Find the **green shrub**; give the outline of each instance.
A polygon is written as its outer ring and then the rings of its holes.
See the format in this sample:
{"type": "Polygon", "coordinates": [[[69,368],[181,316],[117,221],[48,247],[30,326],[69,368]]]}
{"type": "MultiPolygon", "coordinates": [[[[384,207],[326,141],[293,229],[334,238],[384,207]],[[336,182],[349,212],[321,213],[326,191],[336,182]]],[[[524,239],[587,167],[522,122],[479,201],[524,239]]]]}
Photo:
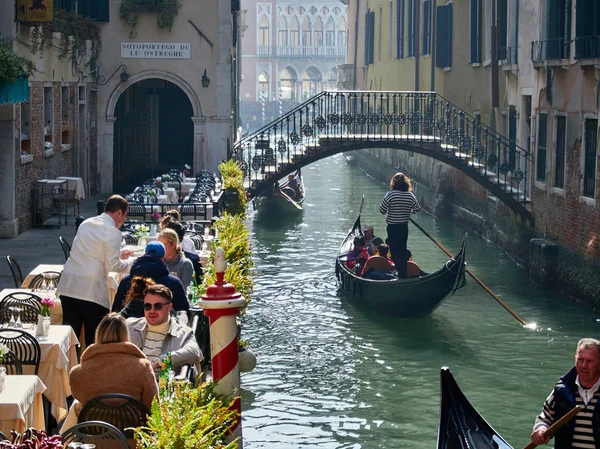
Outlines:
{"type": "Polygon", "coordinates": [[[17,55],[13,50],[11,42],[8,41],[0,37],[0,84],[7,82],[8,83],[14,83],[19,77],[30,75],[36,71],[34,63],[28,59],[17,55]]]}
{"type": "Polygon", "coordinates": [[[244,174],[238,162],[231,160],[222,162],[219,166],[219,170],[223,179],[223,185],[225,192],[225,208],[230,214],[237,215],[246,215],[247,199],[246,192],[244,188],[244,174]]]}

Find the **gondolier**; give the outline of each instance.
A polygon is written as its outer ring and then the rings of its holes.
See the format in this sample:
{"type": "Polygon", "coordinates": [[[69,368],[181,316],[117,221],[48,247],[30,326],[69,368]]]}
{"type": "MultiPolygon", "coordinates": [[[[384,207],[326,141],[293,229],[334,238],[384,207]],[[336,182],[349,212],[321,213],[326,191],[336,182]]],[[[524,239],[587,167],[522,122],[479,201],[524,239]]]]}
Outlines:
{"type": "Polygon", "coordinates": [[[548,443],[549,438],[544,434],[549,427],[577,405],[584,407],[582,411],[556,432],[555,437],[555,449],[569,449],[573,448],[590,449],[600,449],[600,405],[597,401],[600,397],[600,341],[592,338],[585,338],[578,342],[575,358],[575,366],[559,380],[554,389],[545,401],[542,411],[536,419],[531,437],[533,443],[539,445],[548,443]]]}

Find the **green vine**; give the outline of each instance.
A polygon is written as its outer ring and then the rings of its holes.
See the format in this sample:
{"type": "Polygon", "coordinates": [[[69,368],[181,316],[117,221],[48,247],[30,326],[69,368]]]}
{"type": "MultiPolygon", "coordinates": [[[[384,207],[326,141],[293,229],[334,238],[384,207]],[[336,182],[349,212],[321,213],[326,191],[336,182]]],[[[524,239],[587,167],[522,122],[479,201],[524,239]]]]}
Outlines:
{"type": "Polygon", "coordinates": [[[157,13],[157,24],[158,28],[171,30],[176,15],[181,4],[178,0],[122,0],[120,7],[120,17],[126,24],[134,28],[138,25],[140,13],[157,13]]]}
{"type": "Polygon", "coordinates": [[[36,70],[34,63],[28,59],[17,55],[13,50],[11,42],[8,41],[0,37],[0,83],[4,82],[11,83],[15,82],[19,78],[25,75],[32,75],[36,70]]]}
{"type": "Polygon", "coordinates": [[[91,51],[86,66],[91,67],[95,66],[102,50],[102,44],[100,36],[100,29],[92,19],[88,17],[70,12],[60,10],[55,13],[54,22],[44,23],[39,26],[32,29],[31,38],[32,53],[43,53],[44,47],[51,44],[51,33],[56,32],[61,33],[58,58],[61,60],[70,59],[73,61],[80,61],[87,52],[86,40],[91,40],[91,51]]]}

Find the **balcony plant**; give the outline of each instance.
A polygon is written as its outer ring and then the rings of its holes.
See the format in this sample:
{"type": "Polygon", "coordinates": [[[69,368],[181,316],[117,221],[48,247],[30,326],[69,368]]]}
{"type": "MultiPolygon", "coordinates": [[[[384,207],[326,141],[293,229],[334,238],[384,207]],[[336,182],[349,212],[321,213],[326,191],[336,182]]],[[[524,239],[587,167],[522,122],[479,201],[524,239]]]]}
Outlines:
{"type": "Polygon", "coordinates": [[[13,50],[11,42],[5,39],[0,37],[0,87],[5,83],[12,83],[24,75],[32,75],[36,70],[34,63],[28,59],[17,55],[13,50]]]}
{"type": "Polygon", "coordinates": [[[140,14],[145,13],[157,13],[157,24],[158,28],[171,30],[175,17],[181,5],[178,0],[155,0],[151,1],[143,0],[122,0],[120,7],[120,18],[128,25],[132,27],[131,36],[135,36],[135,29],[139,21],[140,14]]]}

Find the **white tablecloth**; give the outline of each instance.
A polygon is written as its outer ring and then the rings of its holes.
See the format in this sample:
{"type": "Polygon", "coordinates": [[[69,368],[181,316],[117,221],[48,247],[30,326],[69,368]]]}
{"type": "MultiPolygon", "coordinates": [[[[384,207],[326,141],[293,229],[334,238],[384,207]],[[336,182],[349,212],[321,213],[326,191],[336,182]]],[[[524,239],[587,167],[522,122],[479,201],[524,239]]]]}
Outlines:
{"type": "Polygon", "coordinates": [[[163,189],[165,195],[169,198],[169,202],[173,203],[177,203],[179,199],[178,194],[175,188],[170,187],[168,188],[163,189]]]}
{"type": "Polygon", "coordinates": [[[58,325],[62,324],[62,319],[63,313],[61,300],[56,298],[54,291],[35,292],[30,289],[26,289],[3,289],[0,293],[0,302],[7,296],[12,293],[32,293],[42,299],[47,297],[54,300],[54,307],[51,308],[51,322],[58,325]]]}
{"type": "Polygon", "coordinates": [[[182,196],[185,196],[189,194],[189,192],[193,191],[195,189],[196,185],[195,179],[193,182],[183,182],[181,185],[181,192],[182,196]]]}
{"type": "Polygon", "coordinates": [[[82,178],[76,177],[70,177],[63,176],[56,178],[62,180],[68,180],[67,189],[74,191],[74,198],[81,200],[85,199],[85,191],[83,182],[82,178]]]}
{"type": "Polygon", "coordinates": [[[33,269],[25,278],[21,287],[24,288],[28,288],[30,283],[35,276],[44,272],[62,272],[64,265],[60,264],[40,264],[33,269]]]}
{"type": "Polygon", "coordinates": [[[10,375],[6,377],[5,389],[0,393],[0,431],[10,438],[10,431],[14,430],[22,434],[28,428],[33,427],[37,429],[44,429],[45,423],[42,397],[42,393],[47,389],[38,376],[32,375],[10,375]]]}

